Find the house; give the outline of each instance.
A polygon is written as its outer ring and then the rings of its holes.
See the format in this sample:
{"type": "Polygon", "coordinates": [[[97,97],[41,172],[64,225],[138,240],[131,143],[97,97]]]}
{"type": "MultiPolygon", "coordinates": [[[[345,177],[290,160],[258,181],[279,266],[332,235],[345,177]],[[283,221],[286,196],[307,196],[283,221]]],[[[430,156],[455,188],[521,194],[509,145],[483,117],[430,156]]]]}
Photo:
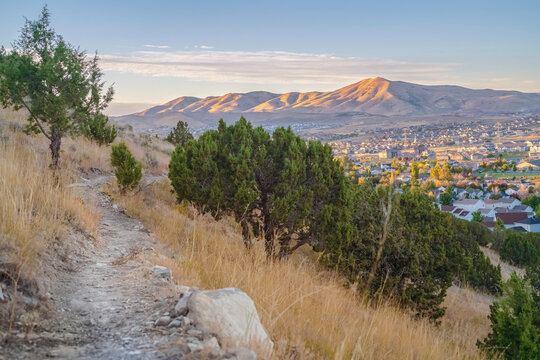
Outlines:
{"type": "Polygon", "coordinates": [[[486,158],[486,156],[480,153],[474,153],[472,154],[471,155],[471,160],[482,160],[486,158]]]}
{"type": "Polygon", "coordinates": [[[517,221],[524,220],[528,219],[528,213],[520,212],[506,212],[502,213],[496,213],[495,218],[503,221],[505,228],[509,229],[515,226],[517,221]]]}
{"type": "Polygon", "coordinates": [[[521,201],[515,198],[502,198],[497,200],[491,199],[485,199],[484,202],[485,208],[494,209],[498,207],[505,208],[509,209],[515,206],[521,205],[521,201]]]}
{"type": "Polygon", "coordinates": [[[521,161],[517,166],[517,169],[520,170],[539,171],[540,171],[540,159],[536,159],[538,160],[521,161]]]}
{"type": "Polygon", "coordinates": [[[522,227],[528,232],[533,232],[537,233],[540,232],[540,218],[526,218],[528,219],[520,220],[516,221],[515,225],[522,227]]]}
{"type": "Polygon", "coordinates": [[[378,154],[378,157],[381,159],[387,159],[396,158],[400,156],[400,151],[395,149],[386,149],[382,151],[381,150],[378,154]]]}
{"type": "Polygon", "coordinates": [[[483,208],[478,210],[484,219],[489,218],[494,218],[496,213],[494,209],[491,209],[483,208]]]}
{"type": "Polygon", "coordinates": [[[460,200],[454,201],[453,205],[459,208],[472,212],[474,212],[480,209],[485,207],[484,204],[484,200],[476,199],[462,199],[460,200]]]}

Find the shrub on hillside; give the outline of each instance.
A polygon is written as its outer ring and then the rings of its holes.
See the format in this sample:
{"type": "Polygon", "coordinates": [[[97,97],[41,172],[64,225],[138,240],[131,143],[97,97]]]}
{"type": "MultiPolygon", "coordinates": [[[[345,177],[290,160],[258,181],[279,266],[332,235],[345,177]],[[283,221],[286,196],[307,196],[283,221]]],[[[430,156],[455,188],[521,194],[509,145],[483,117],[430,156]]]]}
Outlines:
{"type": "Polygon", "coordinates": [[[175,145],[185,146],[189,140],[193,140],[193,135],[189,131],[187,122],[179,121],[176,126],[168,135],[165,140],[175,145]]]}
{"type": "Polygon", "coordinates": [[[98,143],[100,146],[112,143],[115,139],[117,135],[117,131],[114,125],[110,126],[106,124],[108,124],[108,117],[102,114],[97,114],[94,116],[85,123],[82,129],[82,133],[88,138],[98,143]]]}
{"type": "Polygon", "coordinates": [[[491,311],[489,317],[491,321],[491,332],[483,342],[478,341],[478,346],[496,358],[501,354],[507,360],[516,359],[524,360],[535,359],[540,359],[540,279],[538,267],[528,271],[524,279],[513,273],[503,289],[503,296],[490,306],[491,311]]]}
{"type": "Polygon", "coordinates": [[[459,221],[449,214],[444,213],[437,209],[432,198],[417,191],[406,191],[402,194],[394,193],[389,185],[375,189],[367,184],[356,187],[352,203],[352,235],[327,244],[323,259],[330,266],[338,269],[353,282],[357,283],[372,295],[385,294],[398,299],[401,304],[415,309],[418,315],[437,319],[445,313],[440,306],[452,281],[458,279],[475,287],[494,293],[499,291],[500,271],[485,258],[478,247],[476,231],[481,232],[475,227],[469,230],[467,221],[459,221]]]}
{"type": "Polygon", "coordinates": [[[514,264],[520,266],[540,266],[540,233],[521,233],[511,230],[505,231],[503,240],[499,250],[501,258],[514,264]]]}
{"type": "Polygon", "coordinates": [[[331,240],[338,232],[336,227],[346,219],[339,214],[348,207],[349,197],[347,193],[350,183],[345,177],[342,167],[334,160],[331,148],[318,142],[306,142],[294,134],[291,129],[277,128],[271,136],[261,127],[255,128],[243,118],[229,127],[221,119],[218,130],[207,131],[197,140],[188,142],[184,147],[178,146],[172,155],[169,167],[169,177],[179,201],[187,200],[218,218],[224,214],[232,214],[241,226],[245,242],[249,247],[251,234],[264,239],[266,252],[269,257],[285,257],[304,244],[319,245],[331,240]]]}
{"type": "Polygon", "coordinates": [[[122,192],[135,188],[138,184],[142,176],[142,163],[137,162],[127,147],[124,143],[120,143],[112,146],[111,155],[111,164],[115,170],[115,175],[122,192]]]}

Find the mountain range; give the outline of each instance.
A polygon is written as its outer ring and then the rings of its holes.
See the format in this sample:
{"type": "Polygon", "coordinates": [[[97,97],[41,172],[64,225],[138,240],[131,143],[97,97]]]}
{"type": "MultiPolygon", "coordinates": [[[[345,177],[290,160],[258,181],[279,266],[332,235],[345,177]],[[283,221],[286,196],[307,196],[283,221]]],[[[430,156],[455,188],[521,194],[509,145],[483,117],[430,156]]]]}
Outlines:
{"type": "Polygon", "coordinates": [[[430,86],[390,80],[378,77],[363,80],[339,89],[327,92],[293,92],[278,94],[262,91],[243,93],[231,93],[221,96],[212,96],[201,98],[185,96],[177,98],[161,105],[152,107],[138,113],[117,117],[116,121],[130,124],[139,128],[163,125],[172,126],[179,120],[187,121],[191,127],[201,127],[215,124],[220,117],[231,119],[239,118],[240,114],[259,122],[266,120],[303,121],[307,119],[334,119],[348,115],[355,116],[373,116],[400,117],[434,115],[479,116],[540,112],[540,94],[486,89],[475,90],[457,86],[442,85],[430,86]]]}

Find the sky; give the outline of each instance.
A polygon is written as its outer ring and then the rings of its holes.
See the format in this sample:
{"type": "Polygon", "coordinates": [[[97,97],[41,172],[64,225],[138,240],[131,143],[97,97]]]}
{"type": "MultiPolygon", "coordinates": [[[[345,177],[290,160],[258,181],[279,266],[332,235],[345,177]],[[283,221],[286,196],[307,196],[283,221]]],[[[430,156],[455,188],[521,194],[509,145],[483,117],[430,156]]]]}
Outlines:
{"type": "Polygon", "coordinates": [[[398,1],[383,0],[363,1],[278,1],[210,1],[154,1],[74,0],[68,1],[0,0],[0,44],[8,47],[18,36],[25,18],[36,19],[46,3],[52,15],[52,26],[68,41],[91,53],[98,51],[106,81],[114,86],[116,95],[108,113],[116,115],[132,112],[182,96],[205,96],[260,90],[282,93],[292,91],[328,91],[374,76],[423,84],[449,84],[470,87],[540,92],[540,0],[398,1]]]}

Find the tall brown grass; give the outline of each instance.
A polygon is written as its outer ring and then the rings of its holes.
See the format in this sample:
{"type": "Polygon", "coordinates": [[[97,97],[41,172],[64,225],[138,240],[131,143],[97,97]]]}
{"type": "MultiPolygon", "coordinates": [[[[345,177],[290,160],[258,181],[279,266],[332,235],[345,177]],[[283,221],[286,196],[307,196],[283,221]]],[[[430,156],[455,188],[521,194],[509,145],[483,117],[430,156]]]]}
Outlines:
{"type": "Polygon", "coordinates": [[[46,143],[39,137],[30,137],[19,132],[18,121],[10,123],[4,119],[1,124],[8,125],[0,135],[0,250],[2,256],[0,260],[0,271],[14,271],[24,279],[36,278],[42,260],[40,256],[52,240],[65,238],[69,226],[74,226],[92,234],[96,233],[98,219],[92,209],[83,203],[77,190],[64,186],[72,180],[65,172],[61,175],[59,183],[55,182],[48,166],[50,161],[46,143]]]}
{"type": "MultiPolygon", "coordinates": [[[[259,245],[248,251],[244,247],[237,224],[227,219],[216,221],[207,216],[198,214],[192,207],[176,205],[167,180],[134,194],[122,196],[113,189],[109,189],[115,200],[123,205],[132,216],[139,218],[153,230],[157,239],[167,245],[171,253],[178,256],[156,257],[154,261],[172,269],[175,278],[179,283],[206,288],[236,287],[245,291],[253,298],[264,326],[276,342],[276,358],[367,359],[481,359],[482,355],[477,350],[470,335],[475,333],[477,324],[469,324],[465,321],[445,321],[441,327],[436,327],[427,321],[412,319],[409,314],[389,303],[381,302],[377,306],[369,305],[352,290],[345,288],[343,279],[334,272],[322,269],[309,257],[301,254],[284,261],[268,261],[259,245]]],[[[459,317],[466,318],[469,311],[477,313],[477,309],[461,307],[459,317]]]]}

